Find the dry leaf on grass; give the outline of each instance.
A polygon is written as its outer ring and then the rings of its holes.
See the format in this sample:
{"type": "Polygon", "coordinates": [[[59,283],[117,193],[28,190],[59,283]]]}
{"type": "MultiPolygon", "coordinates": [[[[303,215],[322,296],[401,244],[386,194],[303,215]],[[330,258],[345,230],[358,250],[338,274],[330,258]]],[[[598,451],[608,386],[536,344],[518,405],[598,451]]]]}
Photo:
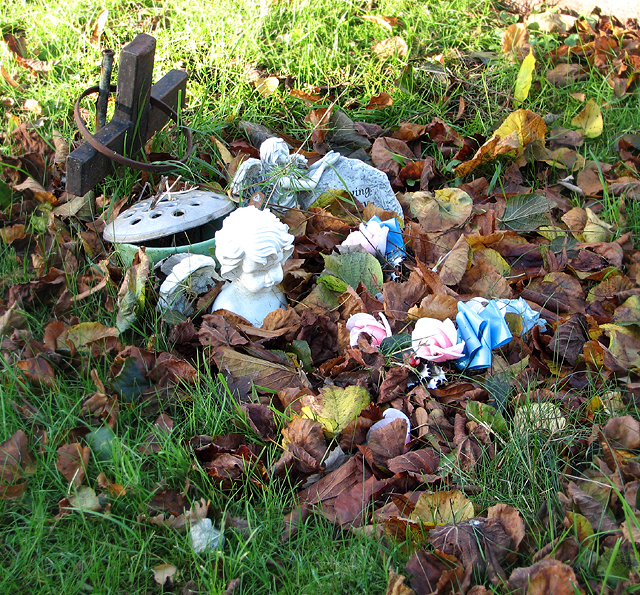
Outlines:
{"type": "Polygon", "coordinates": [[[384,60],[394,56],[401,58],[407,56],[409,51],[408,46],[405,40],[397,35],[378,42],[372,47],[372,53],[381,60],[384,60]]]}

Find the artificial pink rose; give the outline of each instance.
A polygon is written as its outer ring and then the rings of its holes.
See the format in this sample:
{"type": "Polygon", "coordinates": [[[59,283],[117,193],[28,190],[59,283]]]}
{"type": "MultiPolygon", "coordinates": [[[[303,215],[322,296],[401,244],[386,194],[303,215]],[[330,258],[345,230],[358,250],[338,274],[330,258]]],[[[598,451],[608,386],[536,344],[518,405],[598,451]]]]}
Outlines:
{"type": "Polygon", "coordinates": [[[370,334],[372,345],[379,346],[383,339],[392,335],[392,331],[386,318],[382,313],[379,314],[382,322],[379,322],[374,316],[364,313],[359,313],[351,316],[347,322],[346,327],[350,332],[350,342],[351,346],[356,346],[358,341],[358,336],[362,333],[370,334]]]}
{"type": "Polygon", "coordinates": [[[381,225],[375,221],[370,221],[366,224],[362,222],[359,227],[359,231],[351,232],[342,243],[343,246],[354,246],[359,245],[365,248],[367,252],[375,256],[377,254],[385,254],[387,241],[387,237],[389,229],[381,225]]]}
{"type": "Polygon", "coordinates": [[[454,359],[458,359],[464,355],[464,351],[465,341],[457,343],[457,332],[454,323],[449,319],[442,321],[436,319],[423,317],[416,322],[412,337],[412,347],[415,352],[417,357],[438,363],[454,359]]]}

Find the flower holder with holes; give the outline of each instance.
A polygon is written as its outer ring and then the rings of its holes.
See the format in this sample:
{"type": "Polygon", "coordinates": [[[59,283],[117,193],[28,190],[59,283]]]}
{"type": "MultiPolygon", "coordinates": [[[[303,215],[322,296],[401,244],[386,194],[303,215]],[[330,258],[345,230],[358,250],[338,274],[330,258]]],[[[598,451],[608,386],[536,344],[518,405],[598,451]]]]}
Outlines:
{"type": "Polygon", "coordinates": [[[223,218],[236,207],[225,195],[203,190],[190,190],[185,192],[166,193],[158,200],[152,198],[140,201],[122,213],[105,227],[103,236],[106,241],[112,243],[126,265],[130,266],[134,256],[141,246],[145,246],[147,255],[153,265],[172,254],[181,253],[203,254],[214,257],[215,244],[214,237],[216,231],[221,228],[223,218]]]}

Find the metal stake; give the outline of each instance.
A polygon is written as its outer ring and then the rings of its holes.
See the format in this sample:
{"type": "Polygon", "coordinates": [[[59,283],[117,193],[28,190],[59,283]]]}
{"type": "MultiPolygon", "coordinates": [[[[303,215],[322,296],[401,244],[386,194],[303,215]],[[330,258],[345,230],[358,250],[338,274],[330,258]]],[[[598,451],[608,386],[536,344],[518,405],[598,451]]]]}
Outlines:
{"type": "Polygon", "coordinates": [[[104,49],[102,52],[102,63],[100,80],[99,85],[99,94],[96,106],[96,120],[97,118],[96,132],[100,129],[105,126],[107,113],[110,84],[114,59],[114,51],[110,49],[104,49]]]}

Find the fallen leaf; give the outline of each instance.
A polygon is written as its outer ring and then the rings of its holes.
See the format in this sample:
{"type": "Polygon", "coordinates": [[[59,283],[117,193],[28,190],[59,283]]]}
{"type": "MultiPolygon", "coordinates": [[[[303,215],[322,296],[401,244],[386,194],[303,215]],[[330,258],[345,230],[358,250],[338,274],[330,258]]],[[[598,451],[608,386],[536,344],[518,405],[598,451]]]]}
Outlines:
{"type": "Polygon", "coordinates": [[[541,226],[550,222],[549,213],[554,204],[549,201],[545,196],[538,194],[533,193],[529,194],[518,194],[513,196],[507,200],[504,212],[502,216],[499,220],[502,228],[518,232],[529,232],[534,230],[541,226]]]}
{"type": "Polygon", "coordinates": [[[117,310],[116,327],[121,334],[130,328],[144,307],[146,300],[145,288],[151,272],[151,264],[145,250],[140,248],[134,260],[134,264],[128,268],[118,292],[117,301],[117,310]]]}
{"type": "Polygon", "coordinates": [[[62,474],[73,486],[77,488],[81,485],[85,475],[89,460],[91,450],[89,446],[82,447],[78,442],[71,444],[66,444],[57,449],[58,457],[56,467],[62,474]]]}
{"type": "Polygon", "coordinates": [[[514,96],[515,103],[516,107],[521,102],[527,99],[531,85],[536,62],[532,49],[530,49],[529,53],[522,63],[518,73],[515,85],[514,96]]]}
{"type": "Polygon", "coordinates": [[[408,517],[412,520],[416,520],[437,525],[446,525],[450,523],[456,523],[469,520],[475,516],[475,512],[472,502],[466,498],[462,492],[458,490],[450,490],[448,491],[441,491],[430,494],[426,493],[421,494],[417,501],[413,510],[408,517]]]}
{"type": "Polygon", "coordinates": [[[397,25],[398,19],[397,17],[389,17],[377,15],[362,15],[362,19],[370,22],[376,24],[385,29],[390,33],[392,33],[394,27],[397,25]]]}
{"type": "Polygon", "coordinates": [[[450,230],[454,227],[462,226],[471,215],[473,206],[473,202],[469,194],[457,188],[444,188],[435,191],[435,193],[420,191],[413,193],[408,193],[404,196],[410,201],[411,212],[419,221],[425,231],[432,233],[450,230]]]}
{"type": "Polygon", "coordinates": [[[385,92],[383,92],[376,96],[373,96],[365,107],[366,110],[371,110],[385,108],[393,105],[393,100],[389,94],[385,92]]]}
{"type": "Polygon", "coordinates": [[[514,595],[574,595],[581,592],[575,573],[571,567],[554,559],[547,559],[528,567],[515,569],[509,578],[508,587],[514,595]]]}
{"type": "Polygon", "coordinates": [[[404,584],[405,577],[395,572],[390,566],[388,572],[388,581],[386,595],[415,595],[415,591],[404,584]]]}
{"type": "Polygon", "coordinates": [[[465,572],[459,561],[454,557],[438,552],[434,553],[418,550],[409,560],[405,568],[412,577],[410,584],[418,595],[463,593],[462,584],[465,572]]]}
{"type": "Polygon", "coordinates": [[[101,37],[106,25],[109,15],[109,9],[103,9],[99,14],[94,23],[90,40],[91,45],[99,45],[101,37]]]}
{"type": "Polygon", "coordinates": [[[572,119],[571,124],[577,128],[588,138],[595,138],[601,135],[603,131],[603,119],[600,108],[594,99],[589,99],[584,109],[576,116],[572,119]]]}
{"type": "Polygon", "coordinates": [[[165,586],[166,585],[170,587],[173,583],[173,578],[177,572],[177,567],[172,564],[164,564],[153,567],[154,578],[155,582],[161,586],[165,586]]]}
{"type": "Polygon", "coordinates": [[[279,86],[279,79],[274,76],[265,78],[259,77],[254,80],[253,81],[254,86],[258,93],[263,97],[269,97],[273,95],[277,90],[279,86]]]}
{"type": "Polygon", "coordinates": [[[470,248],[465,235],[461,235],[453,248],[438,267],[438,273],[444,284],[448,286],[455,285],[460,282],[466,271],[469,263],[469,256],[470,248]]]}
{"type": "Polygon", "coordinates": [[[14,79],[4,67],[5,66],[0,66],[0,73],[4,79],[12,88],[17,90],[22,93],[25,92],[23,87],[18,83],[14,79]]]}
{"type": "Polygon", "coordinates": [[[529,32],[525,23],[515,23],[510,25],[504,32],[502,36],[502,53],[507,54],[517,53],[522,47],[528,44],[529,36],[529,32]]]}
{"type": "Polygon", "coordinates": [[[394,36],[378,42],[372,47],[372,52],[378,59],[385,60],[391,57],[396,56],[400,58],[407,56],[409,52],[407,43],[404,39],[398,36],[394,36]]]}
{"type": "Polygon", "coordinates": [[[429,532],[429,541],[436,550],[455,557],[461,561],[464,568],[469,572],[472,568],[474,576],[483,576],[486,572],[494,585],[502,584],[506,578],[506,573],[499,563],[507,557],[513,547],[513,542],[499,521],[495,519],[474,518],[466,521],[460,521],[442,526],[437,526],[429,532]]]}
{"type": "Polygon", "coordinates": [[[29,452],[27,446],[27,436],[24,431],[18,430],[17,432],[0,445],[0,471],[1,475],[0,490],[0,500],[18,497],[23,494],[26,489],[27,481],[22,481],[26,476],[31,475],[35,472],[36,465],[29,452]]]}
{"type": "Polygon", "coordinates": [[[302,398],[303,405],[302,410],[303,416],[320,422],[328,434],[332,436],[341,432],[351,421],[355,419],[362,410],[370,404],[370,396],[365,388],[358,386],[350,386],[342,388],[336,386],[322,389],[319,396],[308,395],[302,398]]]}
{"type": "Polygon", "coordinates": [[[628,414],[627,416],[617,417],[611,418],[604,427],[604,433],[606,437],[616,445],[630,450],[640,449],[640,422],[628,414]]]}

